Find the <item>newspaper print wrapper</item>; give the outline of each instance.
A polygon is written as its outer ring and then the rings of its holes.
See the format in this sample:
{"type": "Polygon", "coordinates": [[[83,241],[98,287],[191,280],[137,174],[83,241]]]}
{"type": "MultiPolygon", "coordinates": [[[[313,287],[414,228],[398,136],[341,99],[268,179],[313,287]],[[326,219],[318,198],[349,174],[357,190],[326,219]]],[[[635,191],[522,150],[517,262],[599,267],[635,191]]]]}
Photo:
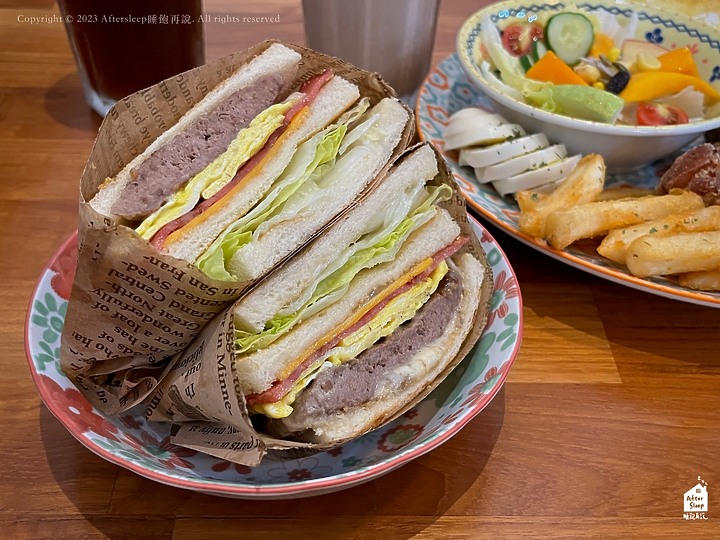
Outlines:
{"type": "MultiPolygon", "coordinates": [[[[148,420],[173,421],[172,443],[234,462],[250,466],[257,465],[269,451],[274,459],[293,458],[331,448],[348,441],[337,441],[331,445],[304,443],[277,439],[254,430],[249,418],[244,398],[240,390],[234,364],[232,307],[210,323],[191,346],[176,360],[169,375],[162,382],[151,399],[147,414],[148,420]]],[[[482,248],[468,220],[465,202],[440,154],[436,152],[440,172],[429,185],[449,184],[453,190],[453,197],[440,205],[448,210],[460,226],[462,235],[468,236],[470,240],[459,253],[469,252],[480,261],[485,269],[479,307],[472,326],[457,354],[442,373],[417,396],[383,424],[393,420],[421,401],[446,378],[449,373],[461,362],[480,337],[485,326],[493,287],[491,271],[482,248]]]]}
{"type": "MultiPolygon", "coordinates": [[[[98,214],[89,203],[105,180],[114,176],[224,79],[277,41],[266,41],[248,49],[179,75],[123,99],[114,106],[103,121],[81,180],[78,237],[78,264],[62,336],[60,360],[63,371],[93,405],[106,414],[117,414],[141,402],[149,396],[169,370],[178,354],[186,349],[203,328],[246,290],[252,283],[214,281],[187,262],[160,253],[128,227],[109,217],[98,214]]],[[[395,93],[379,76],[359,69],[343,61],[294,45],[284,44],[300,53],[302,57],[293,89],[312,76],[330,68],[334,73],[355,83],[372,104],[395,93]]],[[[402,139],[393,156],[399,155],[413,135],[413,123],[409,119],[402,139]]]]}

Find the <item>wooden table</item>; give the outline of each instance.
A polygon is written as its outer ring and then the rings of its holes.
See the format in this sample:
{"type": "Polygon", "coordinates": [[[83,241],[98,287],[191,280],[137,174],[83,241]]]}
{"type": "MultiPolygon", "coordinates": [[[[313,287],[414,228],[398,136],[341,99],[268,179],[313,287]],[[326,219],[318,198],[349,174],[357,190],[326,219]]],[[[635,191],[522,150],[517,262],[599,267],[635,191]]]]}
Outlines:
{"type": "MultiPolygon", "coordinates": [[[[556,537],[720,537],[720,359],[720,311],[664,299],[595,278],[537,253],[490,226],[517,272],[524,300],[524,343],[504,389],[482,413],[445,445],[380,479],[340,493],[310,499],[273,502],[239,501],[197,494],[157,484],[102,460],[80,445],[43,406],[30,379],[23,346],[23,325],[29,295],[46,261],[76,227],[77,184],[100,121],[85,104],[62,23],[34,25],[18,22],[18,15],[40,16],[58,13],[50,0],[0,2],[0,217],[0,251],[2,255],[0,353],[2,372],[0,399],[0,538],[203,538],[217,536],[231,538],[361,538],[556,537]],[[683,493],[695,485],[699,474],[708,483],[711,496],[708,521],[683,521],[683,493]]],[[[299,1],[264,0],[245,4],[208,0],[204,6],[209,14],[280,15],[280,24],[206,24],[208,61],[271,36],[298,43],[304,42],[299,1]]],[[[466,17],[484,2],[445,0],[442,5],[434,63],[452,52],[455,32],[466,17]]]]}

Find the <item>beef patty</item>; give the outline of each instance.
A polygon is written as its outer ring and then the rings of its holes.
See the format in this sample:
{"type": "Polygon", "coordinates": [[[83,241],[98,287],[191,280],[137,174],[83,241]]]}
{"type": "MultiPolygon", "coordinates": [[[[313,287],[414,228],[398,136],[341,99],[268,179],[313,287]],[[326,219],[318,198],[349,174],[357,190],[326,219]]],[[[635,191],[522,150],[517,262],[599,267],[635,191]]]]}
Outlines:
{"type": "Polygon", "coordinates": [[[250,85],[235,92],[213,109],[205,113],[169,142],[154,152],[130,174],[133,179],[126,186],[112,208],[112,213],[129,220],[136,220],[144,217],[161,207],[178,188],[204,169],[227,149],[241,129],[245,129],[257,115],[275,102],[286,83],[280,75],[272,73],[261,77],[250,85]]]}

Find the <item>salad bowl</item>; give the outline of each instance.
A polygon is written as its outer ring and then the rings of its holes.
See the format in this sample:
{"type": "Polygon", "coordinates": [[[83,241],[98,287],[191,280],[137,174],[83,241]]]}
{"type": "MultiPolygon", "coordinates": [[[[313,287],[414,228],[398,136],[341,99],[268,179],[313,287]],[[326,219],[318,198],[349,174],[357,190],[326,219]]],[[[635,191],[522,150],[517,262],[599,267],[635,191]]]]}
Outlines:
{"type": "Polygon", "coordinates": [[[528,104],[524,101],[522,92],[506,84],[488,68],[486,42],[491,32],[483,33],[483,22],[504,27],[515,22],[532,23],[562,12],[587,14],[604,31],[603,25],[610,25],[617,36],[648,47],[671,50],[687,47],[692,54],[700,78],[716,91],[720,90],[720,41],[716,30],[702,22],[623,0],[596,0],[574,4],[559,2],[544,2],[528,0],[511,0],[491,5],[473,14],[462,26],[457,37],[456,48],[460,64],[470,80],[486,95],[497,112],[511,122],[519,124],[529,132],[544,132],[552,142],[565,144],[569,154],[599,153],[603,156],[610,172],[630,171],[672,154],[696,139],[703,133],[720,126],[717,107],[703,119],[690,118],[690,122],[659,126],[614,124],[566,116],[528,104]]]}

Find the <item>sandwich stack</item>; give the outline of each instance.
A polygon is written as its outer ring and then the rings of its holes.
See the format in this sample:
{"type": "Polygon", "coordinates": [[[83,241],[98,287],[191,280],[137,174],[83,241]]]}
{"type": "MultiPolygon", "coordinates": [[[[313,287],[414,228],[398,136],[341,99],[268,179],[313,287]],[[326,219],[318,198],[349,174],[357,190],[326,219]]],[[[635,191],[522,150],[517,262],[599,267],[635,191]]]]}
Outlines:
{"type": "Polygon", "coordinates": [[[412,134],[412,116],[380,78],[336,59],[294,46],[269,41],[125,98],[107,115],[81,182],[79,261],[62,339],[60,364],[74,383],[104,413],[115,414],[146,400],[148,419],[173,422],[173,442],[240,463],[256,464],[269,449],[327,448],[356,437],[394,418],[428,394],[469,351],[483,330],[493,280],[482,250],[466,218],[464,202],[439,155],[427,144],[405,151],[412,134]]]}

